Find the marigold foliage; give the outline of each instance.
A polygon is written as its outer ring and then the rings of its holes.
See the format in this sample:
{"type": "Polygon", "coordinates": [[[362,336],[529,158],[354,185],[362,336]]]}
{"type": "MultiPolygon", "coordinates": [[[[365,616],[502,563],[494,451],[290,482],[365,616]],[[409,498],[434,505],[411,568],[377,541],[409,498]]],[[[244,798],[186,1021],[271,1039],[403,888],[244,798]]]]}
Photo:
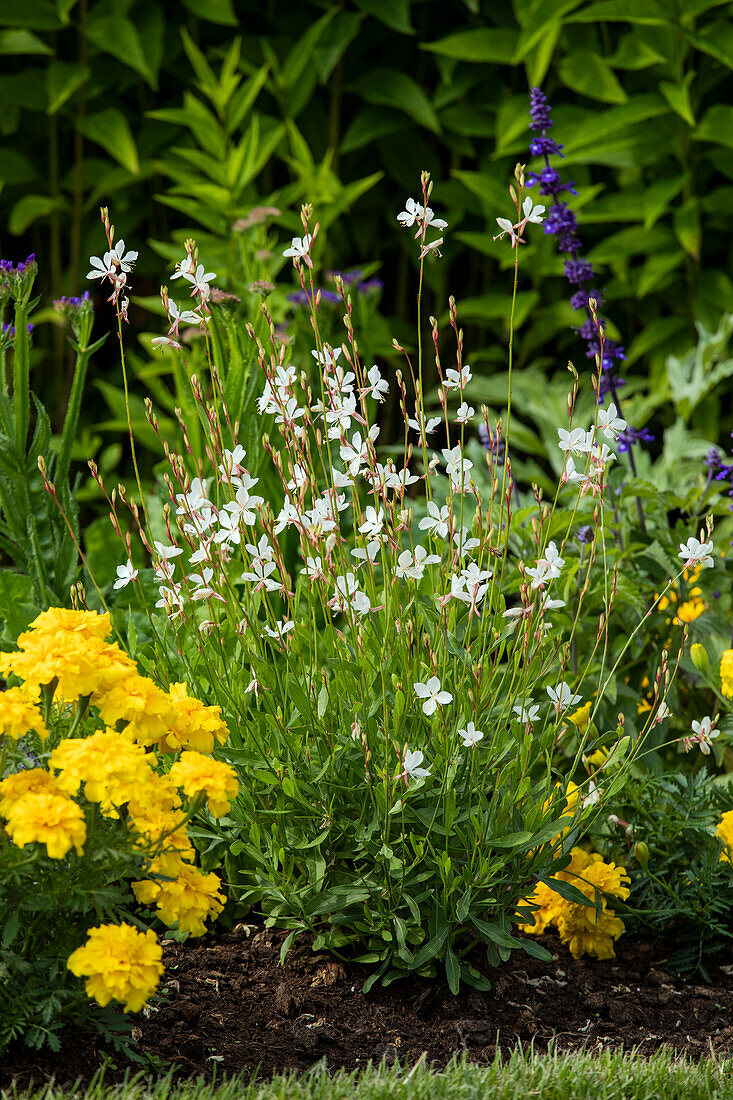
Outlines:
{"type": "Polygon", "coordinates": [[[613,942],[624,932],[624,924],[607,905],[606,897],[602,897],[600,914],[595,909],[597,891],[624,899],[629,897],[629,888],[623,884],[631,880],[623,869],[612,863],[605,863],[599,853],[591,853],[576,847],[571,850],[571,862],[567,868],[551,877],[573,884],[593,903],[588,906],[566,900],[546,884],[540,883],[534,892],[519,904],[538,904],[541,908],[533,914],[533,921],[519,926],[524,932],[540,935],[548,925],[554,925],[575,959],[586,953],[602,960],[615,957],[613,942]]]}
{"type": "Polygon", "coordinates": [[[126,922],[119,925],[107,924],[89,929],[87,943],[75,950],[67,960],[67,968],[78,977],[86,976],[85,988],[88,996],[104,1006],[114,999],[122,1003],[125,1011],[139,1012],[155,990],[164,969],[162,962],[162,949],[151,929],[142,933],[126,922]]]}

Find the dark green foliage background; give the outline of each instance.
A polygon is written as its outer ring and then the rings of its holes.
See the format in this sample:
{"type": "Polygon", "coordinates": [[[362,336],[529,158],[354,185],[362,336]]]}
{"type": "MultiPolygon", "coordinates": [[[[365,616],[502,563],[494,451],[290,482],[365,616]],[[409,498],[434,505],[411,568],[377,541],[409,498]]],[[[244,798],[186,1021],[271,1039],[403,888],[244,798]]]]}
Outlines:
{"type": "MultiPolygon", "coordinates": [[[[165,239],[177,228],[228,238],[232,223],[260,201],[282,208],[283,238],[297,229],[297,206],[307,200],[335,215],[321,256],[334,267],[379,260],[387,312],[408,321],[412,307],[413,243],[392,218],[428,167],[437,181],[435,204],[450,222],[443,263],[430,268],[437,310],[450,292],[463,300],[462,317],[486,346],[502,335],[507,303],[507,250],[492,240],[496,215],[510,213],[506,187],[516,160],[528,161],[528,88],[540,83],[553,102],[556,138],[565,145],[564,173],[579,184],[578,210],[590,257],[602,267],[608,313],[634,361],[654,371],[664,355],[693,343],[695,318],[714,328],[722,311],[733,309],[730,232],[733,189],[733,29],[728,4],[713,0],[455,0],[450,4],[419,0],[271,0],[267,4],[230,0],[23,0],[0,0],[0,196],[3,256],[39,252],[42,285],[73,294],[83,288],[87,256],[101,249],[96,207],[107,202],[122,233],[142,251],[136,291],[149,274],[157,286],[162,264],[144,242],[165,239]],[[235,104],[223,89],[217,109],[201,92],[204,56],[218,74],[225,51],[241,36],[240,71],[259,75],[235,104]],[[240,140],[248,140],[254,174],[239,187],[223,177],[240,140]],[[225,142],[219,149],[214,127],[224,120],[225,142]]],[[[536,360],[561,365],[570,354],[582,368],[584,349],[567,328],[574,320],[553,239],[540,236],[524,252],[525,274],[519,314],[526,319],[518,363],[536,360]]]]}

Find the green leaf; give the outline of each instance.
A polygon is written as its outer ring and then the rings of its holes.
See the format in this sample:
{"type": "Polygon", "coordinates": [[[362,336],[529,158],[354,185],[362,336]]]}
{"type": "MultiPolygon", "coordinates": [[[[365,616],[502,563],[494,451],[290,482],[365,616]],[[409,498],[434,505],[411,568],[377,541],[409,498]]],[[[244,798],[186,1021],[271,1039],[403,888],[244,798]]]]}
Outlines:
{"type": "Polygon", "coordinates": [[[88,66],[54,60],[48,67],[46,71],[46,81],[48,101],[47,112],[54,115],[60,108],[86,81],[91,73],[88,66]]]}
{"type": "Polygon", "coordinates": [[[232,0],[184,0],[184,6],[195,16],[203,20],[229,26],[239,26],[239,21],[233,9],[232,0]]]}
{"type": "MultiPolygon", "coordinates": [[[[450,175],[459,180],[470,192],[480,198],[490,210],[500,212],[505,209],[507,213],[511,212],[510,208],[511,202],[506,178],[502,175],[491,175],[486,172],[478,172],[458,170],[454,169],[450,175]]],[[[502,254],[505,250],[497,250],[496,254],[502,254]]]]}
{"type": "Polygon", "coordinates": [[[379,138],[404,129],[410,125],[402,112],[374,107],[366,107],[357,113],[348,126],[340,142],[341,153],[351,152],[369,145],[379,138]]]}
{"type": "Polygon", "coordinates": [[[619,21],[645,25],[666,25],[671,22],[664,6],[657,0],[598,0],[567,20],[570,23],[595,23],[619,21]]]}
{"type": "Polygon", "coordinates": [[[542,945],[529,938],[518,938],[519,946],[530,956],[541,961],[550,962],[553,960],[553,954],[542,945]]]}
{"type": "Polygon", "coordinates": [[[301,38],[292,46],[279,73],[279,79],[285,89],[293,89],[300,80],[307,66],[311,61],[313,53],[325,29],[338,12],[338,8],[333,6],[303,34],[301,38]]]}
{"type": "Polygon", "coordinates": [[[533,833],[526,831],[506,834],[502,836],[487,838],[487,846],[499,848],[511,848],[524,846],[533,839],[533,833]]]}
{"type": "Polygon", "coordinates": [[[356,6],[362,11],[373,16],[398,33],[409,34],[415,34],[414,29],[410,20],[410,0],[355,0],[356,6]]]}
{"type": "Polygon", "coordinates": [[[154,90],[157,86],[156,76],[151,70],[141,43],[140,37],[134,23],[120,16],[111,15],[95,17],[89,20],[87,33],[90,41],[100,50],[111,55],[117,60],[140,74],[154,90]]]}
{"type": "Polygon", "coordinates": [[[627,96],[608,63],[598,54],[585,50],[578,50],[567,55],[561,62],[558,68],[559,75],[564,84],[574,91],[593,99],[615,104],[624,104],[627,100],[627,96]]]}
{"type": "Polygon", "coordinates": [[[138,155],[132,132],[125,116],[116,108],[108,108],[100,112],[85,117],[78,122],[78,128],[83,135],[101,146],[128,171],[133,175],[138,175],[140,169],[138,155]]]}
{"type": "Polygon", "coordinates": [[[664,279],[684,261],[685,253],[681,248],[675,251],[665,252],[649,257],[645,262],[639,274],[636,289],[636,296],[639,300],[644,297],[659,285],[664,279]]]}
{"type": "Polygon", "coordinates": [[[376,69],[370,71],[352,83],[349,90],[361,96],[366,102],[400,109],[420,125],[436,133],[440,133],[441,128],[437,114],[429,99],[415,81],[405,73],[390,69],[376,69]]]}
{"type": "Polygon", "coordinates": [[[450,989],[455,996],[459,993],[460,985],[461,967],[449,943],[446,948],[445,964],[447,981],[450,989]]]}
{"type": "Polygon", "coordinates": [[[0,55],[18,55],[39,54],[52,55],[53,51],[43,40],[28,30],[20,29],[0,30],[0,55]]]}
{"type": "Polygon", "coordinates": [[[517,947],[519,943],[518,939],[501,929],[498,925],[487,922],[475,916],[471,916],[471,922],[481,934],[491,942],[501,947],[513,948],[517,947]]]}
{"type": "Polygon", "coordinates": [[[566,900],[576,904],[587,906],[595,906],[595,901],[590,900],[575,886],[564,880],[546,876],[540,876],[538,881],[547,886],[566,900]]]}
{"type": "Polygon", "coordinates": [[[32,583],[29,577],[23,574],[13,572],[3,567],[0,571],[0,620],[3,624],[2,636],[5,640],[15,642],[20,634],[25,631],[41,609],[34,602],[32,592],[32,583]]]}
{"type": "Polygon", "coordinates": [[[633,71],[639,71],[656,64],[665,63],[666,59],[664,55],[660,53],[647,42],[641,39],[636,32],[629,32],[622,37],[615,53],[609,60],[609,64],[615,69],[625,69],[633,71]]]}
{"type": "Polygon", "coordinates": [[[693,140],[710,142],[733,149],[733,106],[722,104],[717,104],[710,107],[692,135],[693,140]]]}
{"type": "Polygon", "coordinates": [[[690,96],[690,87],[695,75],[695,70],[690,70],[686,74],[682,82],[676,84],[669,81],[661,81],[659,87],[661,92],[671,107],[689,126],[694,127],[696,121],[692,108],[690,96]]]}
{"type": "Polygon", "coordinates": [[[465,62],[483,63],[490,62],[511,65],[515,63],[514,57],[518,42],[518,35],[515,30],[500,28],[478,28],[452,34],[432,43],[421,43],[421,49],[465,62]]]}
{"type": "Polygon", "coordinates": [[[20,235],[32,224],[39,219],[47,217],[56,210],[62,209],[67,205],[62,197],[56,197],[41,195],[24,195],[13,207],[9,217],[8,226],[9,232],[14,235],[20,235]]]}
{"type": "Polygon", "coordinates": [[[733,69],[733,24],[728,20],[718,20],[708,25],[698,34],[687,33],[688,41],[698,49],[719,61],[729,69],[733,69]]]}
{"type": "Polygon", "coordinates": [[[661,96],[654,94],[634,96],[625,104],[611,108],[601,113],[589,112],[587,120],[581,122],[575,126],[565,145],[566,158],[589,145],[596,145],[600,141],[607,141],[610,136],[620,131],[626,131],[631,126],[669,112],[669,108],[661,96]]]}
{"type": "Polygon", "coordinates": [[[673,226],[675,234],[680,243],[685,250],[695,261],[699,261],[702,238],[702,232],[699,200],[693,198],[673,212],[673,226]]]}
{"type": "Polygon", "coordinates": [[[48,0],[6,0],[0,0],[0,25],[7,27],[20,27],[41,31],[56,30],[63,24],[52,1],[48,0]]]}

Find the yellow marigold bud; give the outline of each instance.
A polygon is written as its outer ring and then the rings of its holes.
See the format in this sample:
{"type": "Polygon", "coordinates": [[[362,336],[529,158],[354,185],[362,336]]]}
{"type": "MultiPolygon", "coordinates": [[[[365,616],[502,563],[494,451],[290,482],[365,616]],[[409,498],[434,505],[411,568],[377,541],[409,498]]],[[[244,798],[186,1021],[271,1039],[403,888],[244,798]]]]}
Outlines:
{"type": "Polygon", "coordinates": [[[62,794],[43,791],[28,794],[13,803],[7,813],[7,832],[14,844],[22,849],[29,842],[46,843],[48,858],[63,859],[73,845],[78,855],[83,855],[83,845],[86,838],[86,822],[83,811],[74,801],[62,794]]]}
{"type": "Polygon", "coordinates": [[[635,842],[634,849],[634,854],[639,864],[643,869],[647,869],[649,858],[649,851],[648,846],[644,841],[635,842]]]}
{"type": "Polygon", "coordinates": [[[720,675],[722,683],[721,688],[722,694],[729,698],[733,697],[733,649],[728,649],[723,653],[720,664],[720,675]]]}
{"type": "Polygon", "coordinates": [[[87,943],[74,951],[67,960],[67,968],[77,976],[87,976],[85,987],[88,996],[104,1007],[113,999],[123,1004],[125,1011],[139,1012],[154,992],[164,969],[162,962],[162,949],[151,929],[143,933],[127,923],[103,925],[89,929],[87,943]]]}
{"type": "Polygon", "coordinates": [[[709,658],[704,646],[699,643],[694,643],[691,647],[690,654],[693,664],[699,672],[704,673],[708,671],[709,667],[709,658]]]}

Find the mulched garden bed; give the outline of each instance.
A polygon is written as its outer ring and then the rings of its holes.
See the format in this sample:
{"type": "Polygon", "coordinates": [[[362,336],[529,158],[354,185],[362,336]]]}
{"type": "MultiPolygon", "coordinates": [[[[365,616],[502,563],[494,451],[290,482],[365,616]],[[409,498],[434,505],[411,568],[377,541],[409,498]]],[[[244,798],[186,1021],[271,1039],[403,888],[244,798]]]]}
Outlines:
{"type": "MultiPolygon", "coordinates": [[[[558,1050],[634,1048],[647,1055],[664,1045],[695,1058],[713,1053],[733,1055],[733,949],[717,955],[709,986],[697,978],[685,981],[664,967],[671,943],[620,939],[615,960],[573,959],[554,935],[541,937],[554,956],[553,963],[542,963],[519,952],[493,972],[493,989],[486,994],[466,989],[454,998],[444,981],[409,978],[384,989],[378,984],[364,997],[361,986],[369,970],[361,965],[343,965],[322,953],[314,954],[308,936],[294,945],[281,969],[278,955],[285,935],[255,921],[181,944],[163,940],[164,979],[159,990],[166,997],[133,1016],[135,1049],[178,1063],[174,1079],[259,1071],[264,1078],[290,1067],[301,1072],[325,1057],[330,1068],[357,1068],[381,1059],[415,1062],[422,1054],[441,1067],[464,1050],[477,1063],[493,1060],[497,1044],[506,1052],[519,1041],[543,1052],[552,1038],[558,1050]]],[[[80,1078],[86,1085],[103,1059],[104,1045],[97,1033],[68,1028],[62,1035],[62,1050],[55,1054],[12,1047],[0,1068],[0,1086],[24,1088],[32,1080],[37,1086],[53,1076],[66,1088],[80,1078]]],[[[103,1080],[111,1084],[140,1069],[117,1053],[103,1080]]]]}

